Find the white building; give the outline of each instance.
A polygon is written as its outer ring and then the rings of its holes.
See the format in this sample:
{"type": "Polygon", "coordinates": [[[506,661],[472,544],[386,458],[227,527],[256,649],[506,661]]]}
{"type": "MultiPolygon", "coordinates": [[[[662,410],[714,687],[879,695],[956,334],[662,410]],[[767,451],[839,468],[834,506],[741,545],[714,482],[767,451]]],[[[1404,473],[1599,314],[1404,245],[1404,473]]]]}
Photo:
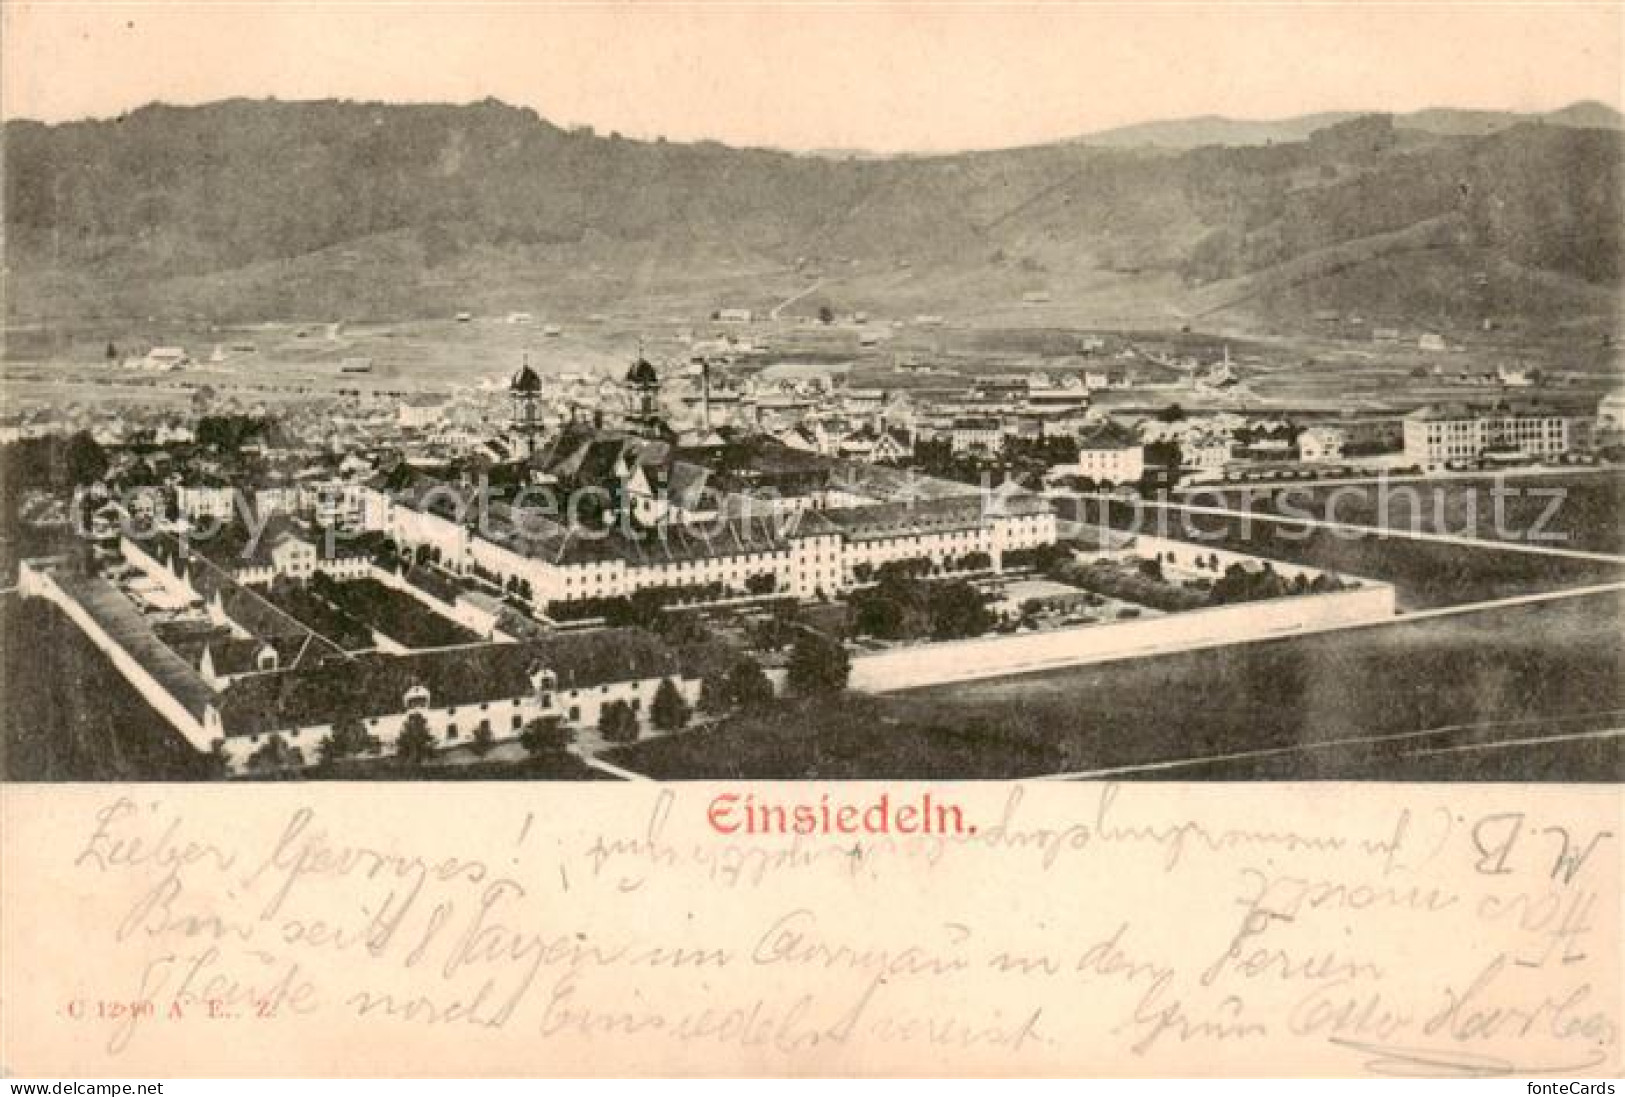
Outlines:
{"type": "Polygon", "coordinates": [[[224,485],[194,485],[178,487],[176,492],[178,513],[192,522],[207,521],[226,524],[235,517],[238,495],[237,489],[224,485]]]}
{"type": "Polygon", "coordinates": [[[1074,465],[1059,465],[1052,468],[1050,473],[1082,477],[1098,482],[1109,482],[1115,485],[1139,482],[1145,471],[1145,446],[1128,431],[1113,424],[1107,423],[1081,434],[1078,440],[1078,459],[1074,465]]]}
{"type": "Polygon", "coordinates": [[[618,701],[626,703],[645,727],[660,683],[670,679],[688,704],[697,703],[701,683],[698,672],[683,656],[636,629],[610,629],[482,648],[397,655],[368,654],[317,666],[246,676],[230,683],[204,711],[203,723],[235,770],[251,768],[250,759],[274,734],[299,751],[304,765],[317,763],[321,743],[340,719],[357,719],[378,742],[380,753],[391,753],[411,719],[421,718],[436,750],[467,743],[484,723],[495,741],[514,740],[533,719],[555,716],[567,729],[596,727],[606,706],[618,701]]]}
{"type": "Polygon", "coordinates": [[[1599,402],[1596,414],[1596,427],[1598,431],[1614,432],[1625,431],[1625,389],[1614,391],[1602,397],[1599,402]]]}
{"type": "Polygon", "coordinates": [[[721,586],[724,597],[743,596],[771,576],[769,591],[804,598],[837,594],[858,582],[855,569],[901,559],[924,559],[947,571],[968,553],[986,553],[997,570],[1004,552],[1054,543],[1058,535],[1055,515],[1047,500],[1011,487],[986,498],[980,495],[830,509],[789,509],[758,517],[716,519],[691,527],[678,522],[635,540],[616,533],[587,539],[555,517],[493,504],[477,534],[448,507],[398,502],[391,508],[390,533],[403,547],[431,546],[443,567],[455,572],[477,570],[505,587],[511,578],[524,579],[538,604],[627,595],[647,588],[721,586]]]}
{"type": "Polygon", "coordinates": [[[955,452],[998,453],[1002,447],[1004,432],[1002,423],[998,418],[987,416],[955,418],[948,431],[951,448],[955,452]]]}
{"type": "Polygon", "coordinates": [[[282,531],[272,536],[267,552],[275,574],[305,581],[314,575],[318,565],[318,555],[314,544],[288,531],[282,531]]]}
{"type": "Polygon", "coordinates": [[[423,429],[438,423],[447,416],[450,410],[450,402],[443,397],[433,396],[418,396],[405,399],[399,406],[397,416],[399,426],[404,429],[423,429]]]}
{"type": "Polygon", "coordinates": [[[1575,443],[1575,422],[1572,417],[1533,405],[1496,404],[1485,407],[1462,405],[1427,405],[1407,415],[1403,424],[1404,452],[1407,460],[1426,469],[1437,469],[1489,459],[1545,459],[1569,453],[1575,443]]]}
{"type": "Polygon", "coordinates": [[[190,358],[183,347],[153,347],[144,358],[143,368],[155,371],[168,371],[181,369],[190,363],[190,358]]]}
{"type": "Polygon", "coordinates": [[[1322,462],[1340,460],[1343,455],[1345,440],[1343,432],[1331,426],[1318,425],[1303,430],[1297,439],[1300,459],[1305,462],[1322,462]]]}

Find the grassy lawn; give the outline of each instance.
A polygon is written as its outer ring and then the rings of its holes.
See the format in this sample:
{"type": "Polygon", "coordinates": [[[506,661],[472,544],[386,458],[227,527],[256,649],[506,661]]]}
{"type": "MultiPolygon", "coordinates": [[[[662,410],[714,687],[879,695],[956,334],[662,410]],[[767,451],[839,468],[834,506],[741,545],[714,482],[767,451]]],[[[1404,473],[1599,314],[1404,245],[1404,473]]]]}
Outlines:
{"type": "Polygon", "coordinates": [[[406,647],[415,649],[441,647],[477,642],[481,638],[470,630],[438,614],[412,596],[387,586],[370,577],[322,585],[316,592],[332,602],[341,612],[366,624],[406,647]]]}
{"type": "Polygon", "coordinates": [[[759,714],[741,714],[713,728],[648,740],[601,754],[605,761],[659,779],[1002,779],[1052,771],[1061,760],[1057,753],[1041,743],[1012,741],[994,729],[970,725],[948,713],[939,721],[912,720],[908,706],[886,699],[850,694],[833,700],[785,704],[759,714]]]}
{"type": "MultiPolygon", "coordinates": [[[[1377,535],[1350,535],[1344,532],[1235,517],[1198,514],[1147,506],[1141,519],[1144,531],[1254,555],[1390,582],[1396,587],[1401,609],[1439,607],[1625,579],[1625,566],[1500,549],[1488,544],[1482,548],[1377,535]]],[[[1116,528],[1130,528],[1128,508],[1113,505],[1111,521],[1116,528]]]]}
{"type": "Polygon", "coordinates": [[[1474,779],[1615,781],[1625,778],[1619,738],[1499,751],[1422,754],[1443,747],[1616,728],[1625,709],[1625,640],[1618,626],[1625,598],[1605,595],[1566,602],[1488,611],[1457,618],[1413,622],[948,686],[883,697],[846,697],[835,703],[793,705],[703,731],[635,745],[604,756],[634,771],[665,779],[919,778],[1001,778],[1095,770],[1281,749],[1286,755],[1141,773],[1160,779],[1474,779]],[[1333,745],[1336,741],[1420,732],[1447,729],[1383,745],[1333,745]]]}
{"type": "Polygon", "coordinates": [[[1185,502],[1292,515],[1409,531],[1448,534],[1625,555],[1625,473],[1605,472],[1546,476],[1359,485],[1277,487],[1227,490],[1186,496],[1185,502]],[[1500,488],[1501,520],[1497,520],[1495,489],[1500,488]]]}
{"type": "Polygon", "coordinates": [[[360,651],[374,647],[371,629],[365,624],[304,588],[286,586],[257,592],[286,613],[319,635],[346,651],[360,651]]]}

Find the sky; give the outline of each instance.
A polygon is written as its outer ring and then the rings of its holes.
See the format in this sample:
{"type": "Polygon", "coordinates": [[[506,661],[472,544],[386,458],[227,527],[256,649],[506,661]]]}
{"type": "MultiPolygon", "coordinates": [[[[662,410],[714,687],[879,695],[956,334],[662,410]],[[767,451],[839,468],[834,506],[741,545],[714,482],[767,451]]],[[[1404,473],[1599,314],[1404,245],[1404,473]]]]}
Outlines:
{"type": "Polygon", "coordinates": [[[1408,3],[1242,0],[1238,2],[697,4],[345,2],[30,2],[1,0],[0,115],[52,121],[113,116],[152,101],[188,105],[232,96],[463,103],[490,97],[532,108],[548,120],[641,137],[806,149],[940,151],[1040,143],[1140,121],[1215,114],[1260,120],[1328,110],[1404,111],[1436,106],[1545,111],[1587,98],[1621,106],[1623,6],[1619,3],[1408,3]]]}

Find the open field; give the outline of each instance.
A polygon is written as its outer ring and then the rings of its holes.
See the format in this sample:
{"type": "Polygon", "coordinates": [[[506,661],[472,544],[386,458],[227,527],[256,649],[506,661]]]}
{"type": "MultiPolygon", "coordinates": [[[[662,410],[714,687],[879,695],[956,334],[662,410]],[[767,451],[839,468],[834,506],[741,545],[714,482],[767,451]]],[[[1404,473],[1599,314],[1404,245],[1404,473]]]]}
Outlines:
{"type": "Polygon", "coordinates": [[[1108,776],[1213,779],[1251,775],[1316,779],[1530,779],[1615,781],[1625,778],[1619,737],[1563,740],[1548,753],[1536,744],[1490,749],[1495,742],[1592,733],[1625,723],[1625,636],[1619,627],[1625,596],[1603,595],[1571,600],[993,680],[802,708],[768,722],[752,720],[621,749],[609,761],[663,779],[791,779],[844,776],[1014,778],[1058,773],[1112,771],[1108,776]],[[1467,745],[1485,750],[1427,753],[1467,745]]]}
{"type": "MultiPolygon", "coordinates": [[[[341,391],[396,393],[474,385],[509,375],[525,354],[540,373],[618,374],[641,343],[653,359],[686,358],[695,340],[734,338],[754,343],[756,351],[739,359],[742,371],[800,361],[850,376],[854,385],[896,388],[962,385],[971,375],[1037,369],[1124,369],[1165,388],[1107,394],[1108,401],[1150,406],[1310,413],[1403,411],[1430,400],[1484,398],[1495,394],[1412,374],[1439,365],[1458,370],[1469,364],[1461,355],[1429,355],[1410,345],[1379,345],[1323,334],[1286,333],[1252,337],[1220,326],[1183,332],[1178,317],[1110,318],[1073,314],[1064,304],[952,316],[940,327],[914,324],[909,308],[862,324],[813,324],[798,316],[728,325],[709,321],[710,309],[731,302],[725,290],[706,301],[651,302],[607,313],[552,313],[531,302],[532,323],[509,323],[505,313],[483,313],[459,323],[451,300],[443,316],[390,320],[303,317],[224,325],[196,318],[67,321],[7,330],[0,379],[17,405],[94,400],[184,404],[195,385],[268,402],[341,391]],[[1197,393],[1186,376],[1151,359],[1169,355],[1217,361],[1227,346],[1251,396],[1197,393]],[[155,345],[182,345],[196,360],[187,370],[157,375],[117,368],[104,357],[109,342],[127,354],[155,345]],[[898,360],[932,364],[960,375],[906,375],[894,371],[898,360]],[[1079,353],[1085,334],[1104,335],[1106,349],[1089,357],[1079,353]],[[372,361],[369,374],[341,374],[340,363],[355,357],[372,361]],[[864,331],[881,336],[877,346],[860,345],[864,331]],[[223,362],[208,361],[217,345],[226,349],[223,362]]],[[[1473,346],[1469,366],[1480,373],[1504,361],[1573,374],[1541,397],[1588,411],[1618,378],[1592,350],[1561,339],[1533,341],[1496,333],[1473,346]]]]}
{"type": "Polygon", "coordinates": [[[1340,487],[1299,486],[1199,491],[1183,496],[1185,502],[1295,517],[1310,515],[1317,519],[1410,532],[1442,534],[1625,555],[1625,472],[1612,470],[1522,477],[1348,485],[1340,487]]]}
{"type": "MultiPolygon", "coordinates": [[[[1341,573],[1382,580],[1394,585],[1401,610],[1450,606],[1517,595],[1585,586],[1625,578],[1625,565],[1534,554],[1486,545],[1482,548],[1371,534],[1339,531],[1232,516],[1197,514],[1152,505],[1144,507],[1138,528],[1150,533],[1341,573]]],[[[1111,526],[1121,529],[1134,528],[1134,518],[1128,506],[1111,505],[1111,526]]],[[[1076,503],[1062,501],[1062,515],[1076,514],[1076,503]]],[[[1099,513],[1093,507],[1085,512],[1086,519],[1099,513]]]]}
{"type": "Polygon", "coordinates": [[[603,760],[659,780],[702,779],[729,780],[806,780],[999,779],[1053,772],[1064,759],[1050,744],[1017,741],[989,727],[971,725],[954,717],[933,723],[919,721],[910,707],[895,700],[850,694],[835,700],[805,703],[761,715],[743,714],[716,728],[670,735],[602,753],[603,760]]]}

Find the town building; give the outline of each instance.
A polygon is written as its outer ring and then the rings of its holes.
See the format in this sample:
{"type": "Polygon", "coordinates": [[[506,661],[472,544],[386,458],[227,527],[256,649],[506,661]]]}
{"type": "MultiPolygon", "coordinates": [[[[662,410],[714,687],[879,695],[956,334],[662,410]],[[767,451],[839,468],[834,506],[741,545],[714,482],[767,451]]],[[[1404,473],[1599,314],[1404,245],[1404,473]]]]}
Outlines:
{"type": "Polygon", "coordinates": [[[1078,440],[1078,459],[1074,464],[1053,466],[1050,476],[1063,475],[1079,476],[1100,483],[1107,482],[1116,485],[1139,482],[1145,473],[1145,447],[1131,430],[1107,421],[1079,435],[1078,440]]]}
{"type": "Polygon", "coordinates": [[[1600,399],[1596,413],[1595,426],[1598,433],[1614,433],[1625,431],[1625,389],[1619,389],[1606,394],[1600,399]]]}
{"type": "Polygon", "coordinates": [[[1345,441],[1344,433],[1333,426],[1317,425],[1305,429],[1299,435],[1297,441],[1300,459],[1305,462],[1323,462],[1339,460],[1343,456],[1345,441]]]}
{"type": "Polygon", "coordinates": [[[1002,449],[1004,436],[1003,422],[998,418],[987,416],[964,416],[953,420],[948,432],[951,449],[956,453],[996,454],[1002,449]]]}
{"type": "Polygon", "coordinates": [[[617,701],[626,703],[645,727],[660,683],[670,679],[690,705],[698,701],[701,679],[698,663],[639,629],[610,629],[559,635],[522,643],[489,645],[474,653],[456,650],[393,655],[368,653],[294,669],[238,677],[205,704],[201,722],[234,769],[246,769],[252,756],[272,734],[298,750],[307,765],[318,760],[321,742],[340,720],[356,720],[378,743],[379,753],[390,753],[413,716],[422,720],[436,749],[470,741],[484,723],[496,741],[515,739],[532,720],[554,716],[566,728],[596,727],[604,708],[617,701]]]}
{"type": "Polygon", "coordinates": [[[450,401],[444,397],[429,395],[419,395],[403,399],[397,410],[398,425],[403,429],[413,430],[424,429],[434,425],[447,416],[450,410],[450,401]]]}
{"type": "Polygon", "coordinates": [[[1403,426],[1405,459],[1425,469],[1438,469],[1485,460],[1539,460],[1562,456],[1573,449],[1576,439],[1576,423],[1573,417],[1539,405],[1500,402],[1490,405],[1442,404],[1428,405],[1407,414],[1403,426]]]}

